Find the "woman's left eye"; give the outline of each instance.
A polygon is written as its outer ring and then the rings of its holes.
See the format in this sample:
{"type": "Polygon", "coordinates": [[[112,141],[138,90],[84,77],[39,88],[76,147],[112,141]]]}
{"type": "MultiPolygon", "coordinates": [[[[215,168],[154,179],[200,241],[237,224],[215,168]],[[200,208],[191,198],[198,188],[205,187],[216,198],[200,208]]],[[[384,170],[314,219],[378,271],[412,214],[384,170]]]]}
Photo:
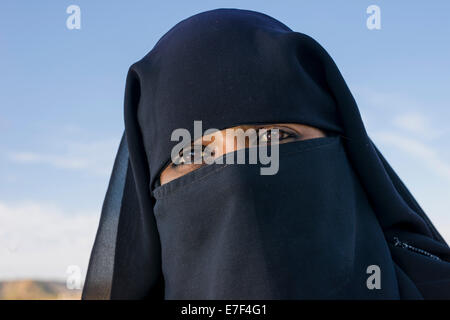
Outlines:
{"type": "Polygon", "coordinates": [[[274,140],[277,141],[281,141],[288,138],[294,137],[294,134],[285,131],[277,128],[273,128],[273,129],[264,130],[259,136],[259,141],[262,142],[270,143],[274,140]]]}

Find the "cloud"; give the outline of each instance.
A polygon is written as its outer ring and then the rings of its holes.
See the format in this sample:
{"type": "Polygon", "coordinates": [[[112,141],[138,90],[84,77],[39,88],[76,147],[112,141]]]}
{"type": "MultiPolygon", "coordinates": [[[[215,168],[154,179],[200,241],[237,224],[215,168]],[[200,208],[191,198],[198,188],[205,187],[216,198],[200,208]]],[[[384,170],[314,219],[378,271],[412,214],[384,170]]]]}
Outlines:
{"type": "Polygon", "coordinates": [[[430,146],[416,139],[410,138],[395,132],[383,131],[385,132],[378,132],[371,135],[379,142],[392,145],[414,157],[421,160],[427,167],[429,169],[441,177],[443,177],[450,182],[450,163],[441,157],[439,153],[430,146]]]}
{"type": "Polygon", "coordinates": [[[382,143],[389,144],[393,146],[415,158],[420,160],[429,170],[448,181],[450,181],[450,163],[439,150],[433,147],[432,141],[446,133],[442,130],[438,130],[436,125],[426,116],[419,112],[410,111],[396,115],[391,122],[387,122],[385,126],[391,125],[389,129],[376,131],[372,136],[382,143]]]}
{"type": "Polygon", "coordinates": [[[115,154],[118,147],[118,141],[114,139],[109,140],[97,141],[84,143],[74,142],[63,143],[65,149],[61,152],[57,153],[47,153],[27,151],[9,152],[9,159],[15,163],[26,164],[31,164],[48,165],[57,168],[76,170],[86,170],[91,173],[106,176],[110,174],[115,154]]]}
{"type": "Polygon", "coordinates": [[[362,115],[364,119],[369,119],[368,124],[368,128],[378,130],[385,127],[394,125],[397,129],[429,139],[433,139],[449,133],[447,123],[442,121],[443,112],[448,109],[445,102],[435,103],[431,108],[429,103],[416,93],[410,92],[405,93],[397,90],[386,91],[376,90],[362,86],[352,85],[354,95],[356,99],[362,115]]]}
{"type": "Polygon", "coordinates": [[[11,153],[10,156],[11,159],[21,163],[31,163],[46,164],[62,168],[75,169],[86,168],[90,162],[87,159],[65,155],[49,155],[30,152],[18,152],[16,153],[11,153]]]}
{"type": "Polygon", "coordinates": [[[438,137],[443,134],[443,130],[439,130],[434,126],[433,126],[429,118],[422,114],[418,112],[408,112],[396,116],[393,120],[393,124],[398,128],[421,137],[425,139],[433,139],[438,137]]]}
{"type": "Polygon", "coordinates": [[[362,107],[362,114],[364,119],[369,121],[369,135],[374,138],[378,142],[391,145],[395,147],[400,151],[422,161],[425,167],[444,179],[450,182],[450,161],[445,157],[445,144],[448,142],[439,143],[444,149],[438,149],[433,147],[433,142],[436,142],[438,138],[444,138],[449,132],[446,123],[442,124],[436,109],[432,110],[411,94],[407,94],[400,92],[388,92],[378,91],[362,87],[355,86],[355,91],[358,102],[362,107]],[[420,110],[426,110],[428,114],[425,114],[420,110]]]}
{"type": "Polygon", "coordinates": [[[34,278],[43,279],[65,279],[68,266],[73,265],[80,266],[84,278],[89,257],[98,224],[100,212],[93,211],[89,212],[69,212],[50,204],[30,203],[8,204],[0,201],[0,245],[0,279],[34,278]]]}

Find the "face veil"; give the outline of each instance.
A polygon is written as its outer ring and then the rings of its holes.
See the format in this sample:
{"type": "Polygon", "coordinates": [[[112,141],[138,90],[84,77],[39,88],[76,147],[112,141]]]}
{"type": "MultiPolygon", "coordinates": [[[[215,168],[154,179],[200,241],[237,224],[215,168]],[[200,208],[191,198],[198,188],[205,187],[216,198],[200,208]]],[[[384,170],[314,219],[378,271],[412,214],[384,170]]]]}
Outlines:
{"type": "Polygon", "coordinates": [[[125,130],[117,155],[104,203],[83,292],[83,299],[420,299],[450,298],[450,249],[408,190],[367,135],[355,101],[333,60],[317,42],[264,14],[248,10],[218,9],[198,14],[180,22],[165,34],[145,57],[131,66],[127,76],[125,94],[125,130]],[[161,186],[157,185],[158,176],[167,161],[176,142],[170,141],[172,130],[183,128],[193,132],[193,120],[201,120],[204,128],[227,128],[242,124],[279,123],[300,123],[316,127],[330,133],[328,137],[288,143],[280,146],[280,171],[274,176],[260,176],[258,165],[208,165],[161,186]],[[368,267],[377,265],[381,273],[381,288],[369,289],[367,285],[368,267]]]}

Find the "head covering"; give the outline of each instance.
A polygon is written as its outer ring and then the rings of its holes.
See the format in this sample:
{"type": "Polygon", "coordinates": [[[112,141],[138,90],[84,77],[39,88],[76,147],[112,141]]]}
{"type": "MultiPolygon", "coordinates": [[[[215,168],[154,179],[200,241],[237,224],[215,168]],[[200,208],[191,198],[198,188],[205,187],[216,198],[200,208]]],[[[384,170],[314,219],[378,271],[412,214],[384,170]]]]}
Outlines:
{"type": "Polygon", "coordinates": [[[197,14],[180,22],[165,34],[145,57],[130,67],[127,77],[125,93],[125,132],[119,148],[105,200],[83,292],[83,299],[147,298],[162,299],[395,299],[450,298],[450,249],[418,204],[367,135],[355,101],[333,60],[314,39],[292,30],[272,17],[254,11],[233,9],[217,9],[197,14]],[[161,186],[157,183],[159,174],[170,158],[171,150],[177,142],[170,139],[174,129],[185,128],[194,136],[193,120],[201,120],[204,128],[224,129],[242,124],[283,123],[299,123],[320,128],[329,133],[328,137],[280,145],[279,173],[272,176],[260,176],[258,164],[208,165],[161,186]],[[378,266],[381,273],[381,287],[369,289],[369,271],[378,266]]]}

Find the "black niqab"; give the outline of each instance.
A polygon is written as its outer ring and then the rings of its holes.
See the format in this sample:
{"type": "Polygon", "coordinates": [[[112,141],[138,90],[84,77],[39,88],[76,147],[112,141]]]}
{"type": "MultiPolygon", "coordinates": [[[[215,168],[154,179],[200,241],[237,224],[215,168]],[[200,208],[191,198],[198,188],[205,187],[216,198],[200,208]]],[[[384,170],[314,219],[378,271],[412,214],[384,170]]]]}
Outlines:
{"type": "Polygon", "coordinates": [[[293,31],[279,21],[258,12],[234,9],[217,9],[195,15],[179,23],[163,36],[144,58],[131,66],[127,78],[125,97],[125,134],[120,145],[104,204],[83,293],[83,299],[147,298],[166,299],[410,299],[450,298],[450,249],[418,204],[367,135],[355,101],[334,62],[324,49],[310,37],[293,31]],[[317,127],[331,134],[327,137],[280,145],[280,170],[275,176],[259,175],[259,165],[208,165],[159,187],[157,182],[160,171],[169,160],[172,147],[177,143],[170,141],[172,130],[183,127],[193,132],[193,120],[201,120],[205,129],[213,128],[222,129],[242,124],[267,123],[299,123],[317,127]],[[377,265],[381,272],[381,289],[367,288],[367,267],[377,265]]]}

